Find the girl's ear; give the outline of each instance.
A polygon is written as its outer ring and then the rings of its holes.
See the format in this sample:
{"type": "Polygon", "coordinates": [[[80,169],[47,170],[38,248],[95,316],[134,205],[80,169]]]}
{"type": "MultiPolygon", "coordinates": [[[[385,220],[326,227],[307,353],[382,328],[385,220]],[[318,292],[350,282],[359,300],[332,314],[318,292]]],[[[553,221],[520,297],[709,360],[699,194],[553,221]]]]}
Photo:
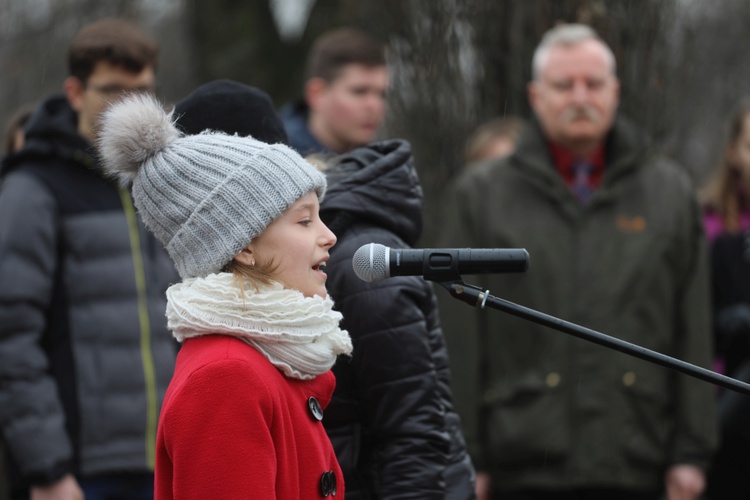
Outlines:
{"type": "Polygon", "coordinates": [[[249,247],[245,247],[233,258],[240,263],[249,266],[255,266],[255,261],[254,256],[252,251],[249,247]]]}

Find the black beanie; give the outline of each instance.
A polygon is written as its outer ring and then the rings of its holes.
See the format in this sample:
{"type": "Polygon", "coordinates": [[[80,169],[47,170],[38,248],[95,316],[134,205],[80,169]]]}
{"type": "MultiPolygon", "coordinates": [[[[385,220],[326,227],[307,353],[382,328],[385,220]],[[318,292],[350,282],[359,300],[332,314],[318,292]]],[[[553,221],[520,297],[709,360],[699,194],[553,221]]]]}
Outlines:
{"type": "Polygon", "coordinates": [[[216,80],[199,87],[177,104],[174,111],[177,127],[188,135],[195,135],[207,130],[220,131],[230,135],[249,136],[269,144],[281,143],[288,145],[287,134],[269,96],[260,89],[230,80],[216,80]]]}

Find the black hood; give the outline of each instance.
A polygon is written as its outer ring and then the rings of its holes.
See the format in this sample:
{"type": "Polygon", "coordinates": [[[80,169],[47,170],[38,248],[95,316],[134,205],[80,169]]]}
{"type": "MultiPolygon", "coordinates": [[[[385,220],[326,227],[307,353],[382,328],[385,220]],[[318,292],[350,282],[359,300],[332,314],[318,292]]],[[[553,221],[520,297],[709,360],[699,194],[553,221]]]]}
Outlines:
{"type": "Polygon", "coordinates": [[[77,129],[77,114],[70,106],[66,98],[61,93],[45,99],[35,110],[25,128],[25,142],[23,148],[18,152],[7,157],[2,166],[2,174],[6,173],[16,165],[29,159],[43,159],[70,160],[88,166],[93,165],[92,152],[92,146],[79,133],[77,129]]]}
{"type": "Polygon", "coordinates": [[[393,232],[410,245],[414,245],[421,234],[422,224],[423,193],[413,161],[410,144],[403,140],[389,140],[368,145],[339,156],[334,161],[334,166],[327,170],[328,188],[321,207],[321,218],[339,238],[354,223],[368,223],[393,232]]]}

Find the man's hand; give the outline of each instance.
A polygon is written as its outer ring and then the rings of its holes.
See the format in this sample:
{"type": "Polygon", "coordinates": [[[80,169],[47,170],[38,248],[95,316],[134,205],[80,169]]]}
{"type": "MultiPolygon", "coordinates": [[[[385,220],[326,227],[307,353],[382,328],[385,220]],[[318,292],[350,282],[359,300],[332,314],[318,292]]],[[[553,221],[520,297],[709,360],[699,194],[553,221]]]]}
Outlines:
{"type": "Polygon", "coordinates": [[[84,495],[73,475],[68,474],[58,481],[50,485],[42,487],[32,487],[30,493],[30,500],[84,500],[84,495]]]}
{"type": "Polygon", "coordinates": [[[696,500],[703,491],[705,487],[705,473],[700,469],[691,465],[675,465],[668,469],[665,478],[668,500],[696,500]]]}

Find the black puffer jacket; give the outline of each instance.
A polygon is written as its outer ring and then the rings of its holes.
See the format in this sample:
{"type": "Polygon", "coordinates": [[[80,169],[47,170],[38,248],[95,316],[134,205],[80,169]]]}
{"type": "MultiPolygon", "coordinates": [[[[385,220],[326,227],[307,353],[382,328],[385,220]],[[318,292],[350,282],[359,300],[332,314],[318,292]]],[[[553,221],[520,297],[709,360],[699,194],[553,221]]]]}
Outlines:
{"type": "Polygon", "coordinates": [[[321,208],[321,216],[338,238],[327,267],[329,292],[344,317],[342,328],[348,330],[353,340],[354,352],[351,358],[340,358],[334,368],[337,384],[333,399],[326,412],[324,422],[345,475],[348,499],[372,498],[463,499],[474,497],[474,473],[452,402],[447,354],[431,285],[419,277],[399,277],[375,283],[367,283],[357,278],[352,269],[351,258],[360,246],[372,242],[395,248],[403,248],[414,244],[420,233],[423,195],[413,163],[410,146],[406,141],[392,140],[357,149],[338,158],[334,167],[328,171],[329,188],[321,208]]]}

